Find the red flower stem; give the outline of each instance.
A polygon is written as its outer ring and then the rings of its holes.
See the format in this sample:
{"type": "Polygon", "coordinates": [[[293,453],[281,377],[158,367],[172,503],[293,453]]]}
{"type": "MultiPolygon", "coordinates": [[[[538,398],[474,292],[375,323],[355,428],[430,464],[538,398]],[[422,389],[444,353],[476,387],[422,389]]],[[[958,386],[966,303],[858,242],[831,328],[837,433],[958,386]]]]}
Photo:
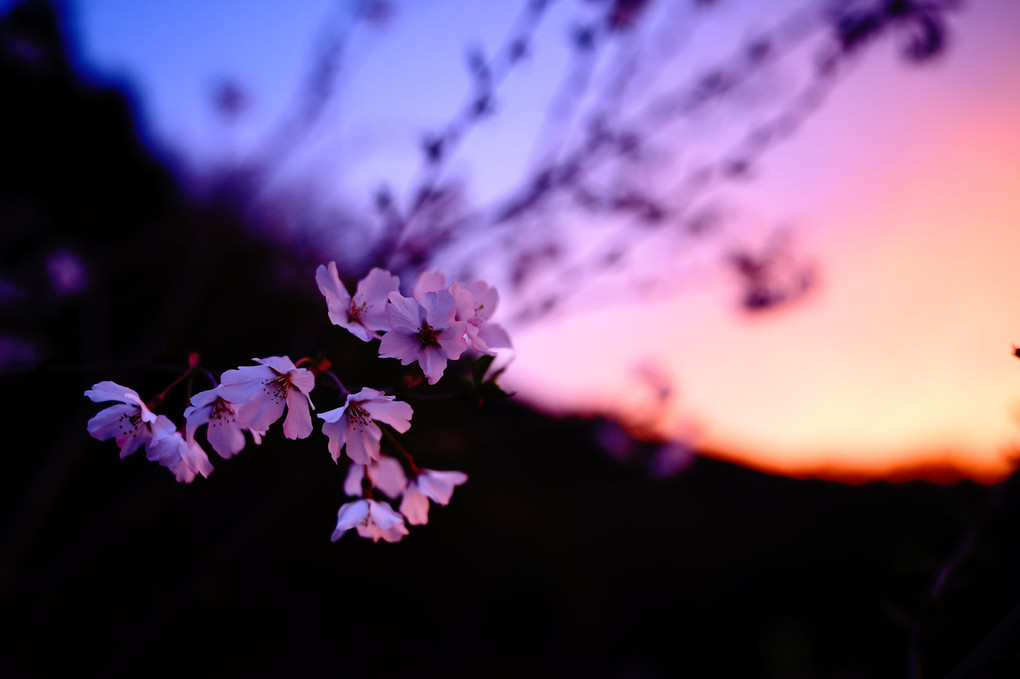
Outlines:
{"type": "Polygon", "coordinates": [[[362,487],[362,499],[374,499],[373,484],[367,473],[367,466],[366,464],[365,472],[361,483],[362,487]]]}
{"type": "Polygon", "coordinates": [[[380,429],[393,445],[404,457],[411,472],[411,477],[415,477],[419,474],[420,469],[415,463],[413,458],[410,454],[399,442],[393,433],[389,431],[388,427],[384,426],[380,426],[380,429]]]}
{"type": "Polygon", "coordinates": [[[190,377],[193,372],[198,366],[198,355],[192,352],[189,356],[189,366],[187,370],[179,376],[162,391],[150,400],[146,405],[151,411],[159,406],[165,398],[167,393],[186,378],[190,377]]]}

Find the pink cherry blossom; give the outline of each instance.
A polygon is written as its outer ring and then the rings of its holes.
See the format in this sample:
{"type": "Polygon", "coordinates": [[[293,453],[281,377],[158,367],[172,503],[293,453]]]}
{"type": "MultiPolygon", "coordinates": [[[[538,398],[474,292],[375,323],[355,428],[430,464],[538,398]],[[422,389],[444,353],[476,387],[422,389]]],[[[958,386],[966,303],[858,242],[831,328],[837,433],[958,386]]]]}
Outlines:
{"type": "Polygon", "coordinates": [[[498,304],[499,299],[497,290],[482,281],[475,281],[466,286],[458,282],[454,282],[449,289],[457,304],[456,320],[466,322],[467,337],[473,349],[482,353],[494,354],[493,348],[512,348],[512,343],[506,330],[499,325],[489,321],[498,304]]]}
{"type": "Polygon", "coordinates": [[[320,265],[316,272],[316,280],[319,288],[326,299],[329,318],[334,324],[345,328],[354,335],[364,341],[368,341],[377,337],[379,331],[386,331],[389,327],[386,309],[388,295],[399,288],[399,278],[382,269],[374,268],[358,283],[355,294],[351,296],[340,279],[335,262],[331,262],[328,266],[320,265]]]}
{"type": "Polygon", "coordinates": [[[436,384],[445,370],[448,359],[457,359],[468,348],[465,339],[466,323],[455,320],[456,304],[451,294],[445,291],[423,293],[421,302],[394,292],[389,295],[390,304],[387,308],[391,328],[381,340],[379,357],[398,358],[404,366],[417,360],[430,384],[436,384]]]}
{"type": "Polygon", "coordinates": [[[421,469],[417,477],[408,484],[399,509],[409,523],[413,525],[425,525],[428,520],[429,499],[443,506],[448,504],[452,496],[455,486],[465,483],[468,479],[467,475],[459,471],[438,471],[427,469],[421,469]]]}
{"type": "Polygon", "coordinates": [[[199,473],[205,478],[213,471],[213,467],[204,451],[194,439],[185,439],[168,419],[164,418],[153,426],[158,431],[146,448],[146,456],[149,460],[157,462],[174,473],[178,482],[191,483],[199,473]]]}
{"type": "Polygon", "coordinates": [[[412,296],[419,301],[423,300],[425,293],[430,292],[436,292],[447,289],[444,274],[437,270],[422,271],[417,278],[412,291],[412,296]]]}
{"type": "Polygon", "coordinates": [[[321,429],[329,438],[328,449],[336,463],[341,450],[346,445],[347,454],[356,464],[365,464],[380,458],[380,443],[382,432],[376,421],[387,424],[402,434],[409,429],[413,411],[410,405],[375,389],[365,388],[355,394],[349,394],[344,406],[317,415],[325,421],[321,429]]]}
{"type": "Polygon", "coordinates": [[[135,391],[110,381],[104,381],[94,385],[91,389],[83,393],[94,402],[120,401],[119,404],[105,408],[88,421],[87,430],[95,439],[102,440],[114,438],[120,449],[120,457],[125,458],[153,438],[153,425],[157,420],[157,415],[150,411],[135,391]]]}
{"type": "Polygon", "coordinates": [[[500,300],[495,288],[483,281],[476,281],[466,284],[456,281],[447,288],[444,275],[440,271],[430,270],[421,273],[416,280],[413,291],[413,297],[421,303],[428,292],[437,292],[445,289],[454,297],[456,306],[455,320],[467,323],[466,331],[468,341],[477,352],[493,354],[495,348],[512,348],[512,343],[506,330],[497,324],[489,322],[500,300]]]}
{"type": "Polygon", "coordinates": [[[222,458],[229,458],[241,450],[245,446],[244,428],[238,423],[237,406],[219,395],[219,387],[198,393],[190,398],[191,404],[184,412],[186,420],[186,439],[192,441],[199,426],[207,425],[206,437],[213,448],[222,458]]]}
{"type": "Polygon", "coordinates": [[[362,491],[362,482],[367,471],[368,477],[374,487],[392,499],[396,499],[404,493],[408,483],[402,465],[395,459],[385,455],[367,465],[357,464],[352,464],[349,469],[343,487],[345,493],[349,496],[359,496],[362,491]]]}
{"type": "Polygon", "coordinates": [[[402,516],[385,503],[381,503],[371,499],[361,499],[341,506],[338,512],[338,521],[336,527],[331,536],[331,541],[336,541],[349,530],[356,527],[360,536],[370,538],[376,543],[380,538],[387,542],[397,542],[408,533],[402,516]]]}
{"type": "Polygon", "coordinates": [[[312,426],[309,407],[314,408],[308,393],[314,388],[315,378],[311,371],[296,367],[288,357],[275,356],[262,359],[252,359],[262,365],[254,366],[245,366],[222,373],[218,396],[237,405],[237,421],[241,427],[257,432],[264,432],[283,415],[285,406],[288,412],[283,425],[284,435],[290,439],[306,438],[312,431],[312,426]]]}

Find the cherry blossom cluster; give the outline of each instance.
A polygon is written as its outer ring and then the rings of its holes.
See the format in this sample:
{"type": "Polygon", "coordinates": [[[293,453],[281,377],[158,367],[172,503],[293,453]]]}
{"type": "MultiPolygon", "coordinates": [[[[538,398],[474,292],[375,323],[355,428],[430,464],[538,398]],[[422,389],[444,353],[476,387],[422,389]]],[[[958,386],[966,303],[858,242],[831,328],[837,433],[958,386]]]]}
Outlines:
{"type": "Polygon", "coordinates": [[[350,295],[340,279],[335,263],[317,268],[316,281],[327,302],[330,320],[365,342],[380,338],[379,357],[399,359],[404,366],[417,361],[429,383],[434,384],[442,377],[448,360],[456,360],[469,346],[476,351],[488,354],[494,353],[494,349],[511,347],[510,339],[503,327],[489,321],[498,303],[498,293],[485,282],[476,281],[466,285],[458,281],[446,287],[444,275],[435,271],[424,272],[418,279],[409,298],[399,292],[399,278],[382,269],[375,268],[358,283],[355,294],[350,295]]]}
{"type": "MultiPolygon", "coordinates": [[[[154,413],[169,391],[197,368],[198,356],[189,357],[189,370],[148,403],[135,391],[111,381],[99,382],[84,394],[94,402],[116,402],[88,421],[87,430],[97,440],[115,439],[123,459],[144,446],[147,458],[168,468],[179,482],[190,483],[198,476],[208,477],[214,467],[196,435],[205,426],[205,440],[221,458],[229,459],[243,449],[249,436],[258,445],[273,424],[283,418],[282,431],[287,439],[305,439],[313,432],[311,395],[318,376],[327,374],[339,389],[344,402],[339,407],[318,414],[331,458],[339,465],[346,456],[349,466],[342,489],[353,500],[340,506],[333,541],[353,528],[363,537],[395,543],[408,533],[407,525],[426,525],[430,502],[446,506],[456,486],[466,482],[468,475],[458,471],[438,471],[419,467],[393,434],[408,432],[413,414],[411,405],[382,390],[366,387],[356,392],[348,391],[325,359],[292,361],[287,355],[253,359],[256,364],[224,371],[211,389],[191,395],[180,429],[166,415],[154,413]],[[382,438],[386,437],[398,455],[383,453],[382,438]],[[375,490],[396,504],[377,498],[375,490]]],[[[446,283],[442,274],[434,271],[421,274],[407,298],[399,290],[399,278],[382,269],[373,269],[357,285],[353,296],[342,282],[334,262],[316,269],[316,282],[326,301],[330,320],[364,342],[379,340],[379,357],[399,359],[403,365],[417,363],[430,386],[441,379],[449,361],[459,359],[469,348],[489,358],[477,361],[483,375],[497,349],[512,347],[507,331],[490,320],[498,302],[498,293],[483,281],[446,283]]]]}

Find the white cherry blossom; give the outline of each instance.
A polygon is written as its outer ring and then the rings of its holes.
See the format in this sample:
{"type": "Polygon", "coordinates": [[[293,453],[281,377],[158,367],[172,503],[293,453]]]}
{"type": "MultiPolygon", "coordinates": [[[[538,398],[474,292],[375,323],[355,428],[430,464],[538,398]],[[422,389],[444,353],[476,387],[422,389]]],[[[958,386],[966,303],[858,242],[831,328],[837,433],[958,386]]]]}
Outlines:
{"type": "Polygon", "coordinates": [[[380,357],[399,359],[404,366],[417,361],[430,384],[435,384],[441,377],[446,367],[448,359],[457,359],[468,348],[465,339],[466,323],[456,320],[456,302],[448,291],[443,290],[436,292],[424,292],[421,301],[404,297],[398,291],[389,295],[390,304],[387,308],[391,328],[381,340],[379,351],[380,357]]]}
{"type": "Polygon", "coordinates": [[[363,465],[380,458],[380,443],[382,432],[376,421],[387,424],[402,434],[409,429],[413,411],[410,405],[375,389],[365,388],[355,394],[348,394],[345,405],[317,415],[326,422],[322,426],[322,432],[329,437],[328,449],[334,461],[338,461],[341,449],[346,446],[347,454],[355,463],[363,465]]]}
{"type": "Polygon", "coordinates": [[[336,325],[343,327],[363,341],[368,341],[377,337],[379,331],[386,331],[389,327],[386,309],[388,295],[399,288],[399,278],[382,269],[374,268],[358,283],[355,293],[352,297],[340,279],[335,262],[331,262],[328,266],[320,265],[316,272],[316,281],[321,292],[326,299],[329,318],[336,325]]]}
{"type": "Polygon", "coordinates": [[[289,411],[283,425],[284,435],[290,439],[306,438],[313,431],[309,407],[315,408],[308,394],[314,389],[315,377],[311,371],[296,367],[288,357],[275,356],[262,359],[252,359],[262,365],[254,366],[245,366],[222,373],[218,396],[237,405],[237,421],[241,427],[262,433],[282,416],[285,408],[289,411]]]}
{"type": "Polygon", "coordinates": [[[438,471],[427,469],[421,469],[415,479],[411,480],[406,489],[399,509],[409,523],[413,525],[425,525],[428,520],[429,499],[443,506],[448,504],[454,491],[455,486],[465,483],[468,478],[465,473],[458,471],[438,471]]]}

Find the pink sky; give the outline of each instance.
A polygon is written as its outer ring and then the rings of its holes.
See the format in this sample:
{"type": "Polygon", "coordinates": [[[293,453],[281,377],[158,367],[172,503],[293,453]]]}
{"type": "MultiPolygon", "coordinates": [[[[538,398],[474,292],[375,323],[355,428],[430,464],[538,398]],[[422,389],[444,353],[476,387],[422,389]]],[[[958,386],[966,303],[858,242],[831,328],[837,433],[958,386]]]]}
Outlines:
{"type": "Polygon", "coordinates": [[[975,1],[960,18],[946,59],[923,68],[889,68],[893,48],[875,50],[793,142],[769,155],[758,178],[743,194],[756,214],[795,224],[799,247],[821,263],[822,284],[811,298],[782,312],[750,319],[734,311],[734,290],[723,285],[705,286],[670,300],[619,306],[568,318],[517,335],[517,358],[507,378],[526,400],[556,410],[625,411],[646,420],[654,410],[652,396],[634,382],[635,366],[652,362],[670,377],[679,392],[655,426],[663,434],[683,433],[697,422],[697,444],[750,464],[793,473],[840,471],[879,475],[902,466],[947,459],[986,479],[1009,471],[1011,452],[1020,440],[1020,362],[1010,356],[1011,342],[1020,342],[1020,42],[1020,4],[1006,0],[975,1]]]}

